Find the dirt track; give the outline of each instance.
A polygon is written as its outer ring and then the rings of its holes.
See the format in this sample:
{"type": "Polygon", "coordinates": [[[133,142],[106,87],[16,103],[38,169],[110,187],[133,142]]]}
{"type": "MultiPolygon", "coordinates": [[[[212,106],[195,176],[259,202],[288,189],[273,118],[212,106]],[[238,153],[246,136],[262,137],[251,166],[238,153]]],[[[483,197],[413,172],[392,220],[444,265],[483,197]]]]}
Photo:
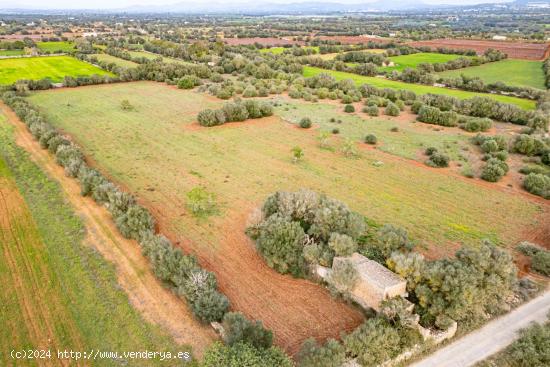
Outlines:
{"type": "Polygon", "coordinates": [[[13,111],[0,102],[0,108],[8,118],[9,122],[16,128],[16,143],[30,153],[31,157],[46,173],[60,182],[65,195],[74,208],[76,212],[84,221],[87,231],[86,242],[98,250],[104,257],[115,265],[119,283],[129,296],[130,301],[141,313],[145,319],[158,325],[170,334],[177,343],[191,345],[195,354],[201,356],[205,349],[217,336],[209,326],[202,326],[195,320],[186,304],[161,285],[151,271],[148,263],[141,253],[139,246],[135,241],[128,240],[122,237],[114,225],[110,215],[106,209],[97,205],[93,200],[81,196],[79,186],[75,180],[65,176],[63,169],[57,165],[51,155],[45,150],[41,149],[39,143],[35,141],[24,125],[17,117],[13,111]]]}
{"type": "Polygon", "coordinates": [[[488,49],[491,48],[499,50],[507,54],[511,58],[534,60],[542,60],[549,56],[549,43],[530,43],[505,41],[450,39],[438,39],[436,40],[410,42],[408,45],[415,47],[424,46],[433,47],[431,48],[444,47],[454,49],[464,49],[462,50],[472,49],[481,54],[488,49]]]}

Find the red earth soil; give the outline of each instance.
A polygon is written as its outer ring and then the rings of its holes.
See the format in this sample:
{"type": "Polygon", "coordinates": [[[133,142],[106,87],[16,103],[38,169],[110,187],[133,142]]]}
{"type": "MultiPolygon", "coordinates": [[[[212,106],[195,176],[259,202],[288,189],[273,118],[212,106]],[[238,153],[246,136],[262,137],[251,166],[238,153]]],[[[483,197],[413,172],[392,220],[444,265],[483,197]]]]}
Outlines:
{"type": "Polygon", "coordinates": [[[412,42],[407,44],[414,47],[424,46],[433,47],[431,48],[443,47],[455,49],[473,49],[479,54],[481,54],[488,49],[491,48],[499,50],[505,53],[511,58],[531,60],[541,60],[547,58],[550,54],[549,43],[532,43],[505,41],[477,40],[451,39],[438,39],[436,40],[432,40],[412,42]]]}
{"type": "Polygon", "coordinates": [[[336,41],[342,44],[367,44],[368,42],[383,43],[387,43],[393,40],[386,38],[379,38],[360,36],[320,36],[315,38],[325,41],[336,41]]]}
{"type": "Polygon", "coordinates": [[[290,39],[278,38],[265,38],[255,37],[253,38],[227,38],[223,39],[223,42],[229,45],[235,46],[236,45],[252,45],[257,43],[266,46],[281,46],[300,45],[304,42],[295,41],[290,39]]]}

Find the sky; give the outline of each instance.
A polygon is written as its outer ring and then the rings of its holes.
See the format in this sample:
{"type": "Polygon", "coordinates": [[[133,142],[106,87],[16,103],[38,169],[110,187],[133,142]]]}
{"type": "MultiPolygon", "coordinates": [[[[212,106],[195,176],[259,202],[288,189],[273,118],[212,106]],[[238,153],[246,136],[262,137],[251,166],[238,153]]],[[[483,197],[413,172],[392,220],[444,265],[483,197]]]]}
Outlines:
{"type": "MultiPolygon", "coordinates": [[[[166,5],[189,2],[194,4],[201,3],[208,4],[211,0],[119,0],[95,0],[91,1],[75,0],[0,0],[0,8],[51,9],[115,9],[124,8],[137,5],[166,5]]],[[[504,2],[512,0],[422,0],[427,4],[452,4],[463,5],[492,2],[504,2]]],[[[312,0],[253,0],[255,4],[260,3],[293,3],[308,2],[312,0]]],[[[353,4],[373,2],[377,0],[313,0],[317,2],[351,3],[353,4]]],[[[226,2],[231,4],[246,3],[252,0],[230,0],[226,2]]],[[[219,3],[225,0],[220,0],[219,3]]]]}

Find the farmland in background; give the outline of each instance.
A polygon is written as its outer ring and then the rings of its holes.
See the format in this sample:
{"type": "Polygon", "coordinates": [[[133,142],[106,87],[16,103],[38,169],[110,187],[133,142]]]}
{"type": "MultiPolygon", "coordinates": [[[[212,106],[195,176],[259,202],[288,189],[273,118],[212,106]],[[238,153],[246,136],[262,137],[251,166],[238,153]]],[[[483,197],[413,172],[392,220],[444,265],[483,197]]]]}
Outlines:
{"type": "Polygon", "coordinates": [[[502,61],[488,63],[478,66],[446,71],[437,74],[443,77],[458,77],[463,74],[469,77],[478,77],[487,83],[503,82],[507,85],[545,89],[545,79],[542,67],[542,62],[536,61],[513,59],[500,60],[502,61]]]}
{"type": "Polygon", "coordinates": [[[381,88],[405,89],[413,91],[418,94],[425,94],[429,93],[449,95],[461,99],[471,98],[475,96],[486,96],[494,99],[500,102],[514,104],[525,109],[535,109],[535,101],[515,97],[465,91],[439,87],[415,84],[407,83],[376,77],[369,77],[356,74],[331,70],[308,66],[304,66],[303,71],[304,77],[311,77],[318,74],[325,73],[332,75],[336,80],[351,79],[358,85],[365,84],[369,84],[381,88]]]}
{"type": "Polygon", "coordinates": [[[37,80],[45,78],[49,78],[54,82],[61,82],[65,76],[71,76],[75,77],[82,76],[89,76],[94,74],[103,75],[115,75],[111,73],[72,57],[68,56],[53,56],[49,57],[39,57],[0,59],[0,84],[10,84],[22,79],[28,79],[37,80]]]}
{"type": "Polygon", "coordinates": [[[415,53],[415,54],[395,56],[388,58],[396,65],[392,66],[382,67],[381,70],[388,71],[394,71],[392,70],[402,71],[408,68],[416,68],[418,64],[423,63],[444,63],[448,61],[454,60],[461,57],[468,57],[466,56],[451,54],[427,53],[415,53]]]}

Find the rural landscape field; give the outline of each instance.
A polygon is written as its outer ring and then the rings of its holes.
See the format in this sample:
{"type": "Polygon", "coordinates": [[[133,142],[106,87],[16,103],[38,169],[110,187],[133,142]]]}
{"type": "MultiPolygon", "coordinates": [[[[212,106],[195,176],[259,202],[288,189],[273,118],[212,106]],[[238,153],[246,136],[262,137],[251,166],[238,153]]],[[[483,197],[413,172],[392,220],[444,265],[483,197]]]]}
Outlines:
{"type": "Polygon", "coordinates": [[[550,337],[550,135],[550,28],[550,6],[524,4],[434,5],[439,13],[432,13],[419,2],[413,9],[372,3],[370,11],[350,3],[249,3],[200,5],[187,2],[169,5],[65,4],[61,0],[44,10],[38,2],[23,10],[12,4],[0,11],[0,286],[0,366],[182,366],[217,367],[490,366],[547,366],[550,337]]]}

